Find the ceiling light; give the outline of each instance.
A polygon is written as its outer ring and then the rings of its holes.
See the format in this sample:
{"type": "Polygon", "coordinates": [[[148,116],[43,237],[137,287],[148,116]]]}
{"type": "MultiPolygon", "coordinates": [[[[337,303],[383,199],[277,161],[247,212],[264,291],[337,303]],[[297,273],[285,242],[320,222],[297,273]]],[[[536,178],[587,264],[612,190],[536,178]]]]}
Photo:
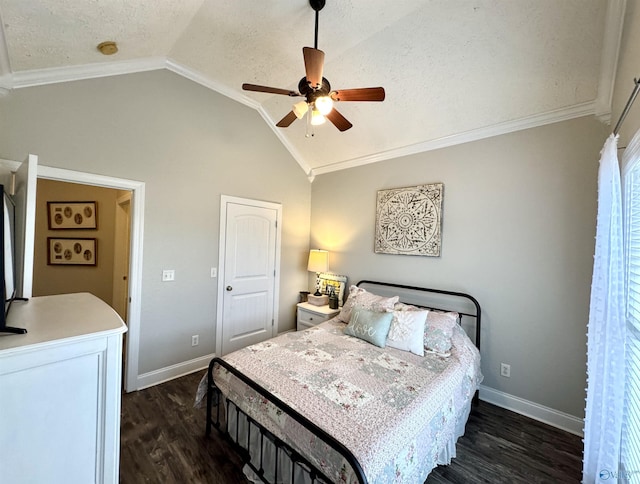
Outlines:
{"type": "Polygon", "coordinates": [[[293,107],[293,111],[297,118],[297,119],[301,119],[307,112],[309,108],[309,107],[306,101],[301,101],[299,102],[294,104],[293,107]]]}
{"type": "Polygon", "coordinates": [[[311,125],[316,126],[323,124],[326,120],[324,116],[322,115],[318,109],[314,107],[311,112],[311,125]]]}
{"type": "Polygon", "coordinates": [[[321,96],[315,99],[315,106],[319,112],[323,115],[328,115],[331,111],[333,107],[333,100],[328,96],[321,96]]]}

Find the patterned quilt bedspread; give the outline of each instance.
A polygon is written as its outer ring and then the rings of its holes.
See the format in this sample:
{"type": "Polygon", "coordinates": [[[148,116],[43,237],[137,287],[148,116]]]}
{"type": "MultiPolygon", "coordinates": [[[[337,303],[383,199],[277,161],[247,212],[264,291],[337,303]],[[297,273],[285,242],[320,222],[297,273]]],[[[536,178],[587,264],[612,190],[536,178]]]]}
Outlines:
{"type": "MultiPolygon", "coordinates": [[[[380,348],[359,339],[344,335],[345,324],[332,320],[304,331],[286,333],[268,341],[245,348],[228,355],[224,359],[334,437],[352,451],[363,469],[369,483],[423,482],[431,469],[438,464],[442,449],[458,437],[454,434],[460,417],[469,403],[482,378],[479,368],[480,358],[478,351],[460,328],[454,335],[451,356],[444,358],[430,354],[423,357],[391,348],[380,348]]],[[[213,379],[220,390],[243,410],[306,457],[335,482],[357,482],[350,466],[336,453],[290,418],[222,368],[216,367],[213,379]]]]}

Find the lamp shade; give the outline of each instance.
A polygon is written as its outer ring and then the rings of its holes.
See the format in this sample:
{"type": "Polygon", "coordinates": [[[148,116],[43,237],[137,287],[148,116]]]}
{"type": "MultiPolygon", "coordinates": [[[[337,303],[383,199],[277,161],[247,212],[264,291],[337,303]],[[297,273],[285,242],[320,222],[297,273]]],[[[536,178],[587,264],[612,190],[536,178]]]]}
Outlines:
{"type": "Polygon", "coordinates": [[[329,114],[333,107],[333,101],[330,96],[321,96],[315,99],[314,105],[321,114],[325,116],[329,114]]]}
{"type": "Polygon", "coordinates": [[[325,118],[320,112],[317,108],[313,108],[311,112],[311,125],[316,126],[320,125],[325,123],[326,119],[325,118]]]}
{"type": "Polygon", "coordinates": [[[312,249],[309,254],[308,267],[308,271],[317,273],[322,272],[326,272],[328,269],[328,251],[322,250],[312,249]]]}
{"type": "Polygon", "coordinates": [[[297,118],[300,119],[306,114],[309,108],[307,102],[305,101],[301,101],[299,102],[294,104],[292,109],[297,118]]]}

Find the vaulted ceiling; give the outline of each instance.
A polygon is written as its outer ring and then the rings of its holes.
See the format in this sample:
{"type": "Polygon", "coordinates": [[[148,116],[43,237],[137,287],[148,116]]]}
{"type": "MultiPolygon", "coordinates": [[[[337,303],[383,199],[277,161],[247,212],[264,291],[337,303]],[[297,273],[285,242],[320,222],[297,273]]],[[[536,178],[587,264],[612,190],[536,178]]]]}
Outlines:
{"type": "Polygon", "coordinates": [[[256,109],[309,176],[585,115],[597,115],[606,121],[609,113],[625,0],[373,0],[328,0],[319,15],[318,48],[326,52],[324,74],[334,89],[383,86],[387,92],[385,102],[341,102],[336,107],[354,126],[342,133],[329,123],[315,128],[313,137],[306,137],[307,123],[300,119],[287,128],[274,127],[299,98],[243,91],[240,86],[246,82],[297,91],[298,82],[305,74],[301,47],[314,45],[315,13],[306,0],[0,0],[0,91],[6,94],[21,87],[166,68],[256,109]],[[104,40],[117,41],[119,53],[104,57],[95,47],[104,40]]]}

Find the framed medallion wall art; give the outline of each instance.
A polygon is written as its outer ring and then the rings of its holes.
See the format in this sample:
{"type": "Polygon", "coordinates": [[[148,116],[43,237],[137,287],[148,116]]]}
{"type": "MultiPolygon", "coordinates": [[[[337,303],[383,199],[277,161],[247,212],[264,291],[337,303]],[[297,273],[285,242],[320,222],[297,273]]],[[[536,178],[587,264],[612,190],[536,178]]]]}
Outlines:
{"type": "Polygon", "coordinates": [[[47,237],[48,257],[48,265],[76,265],[97,266],[97,242],[95,238],[61,238],[47,237]]]}
{"type": "Polygon", "coordinates": [[[441,182],[410,187],[384,190],[378,190],[377,195],[375,240],[375,252],[383,254],[396,254],[438,257],[441,251],[441,237],[443,192],[444,186],[441,182]]]}
{"type": "Polygon", "coordinates": [[[97,229],[97,207],[95,201],[80,202],[76,201],[70,202],[47,202],[48,214],[48,227],[51,230],[68,229],[97,229]]]}

